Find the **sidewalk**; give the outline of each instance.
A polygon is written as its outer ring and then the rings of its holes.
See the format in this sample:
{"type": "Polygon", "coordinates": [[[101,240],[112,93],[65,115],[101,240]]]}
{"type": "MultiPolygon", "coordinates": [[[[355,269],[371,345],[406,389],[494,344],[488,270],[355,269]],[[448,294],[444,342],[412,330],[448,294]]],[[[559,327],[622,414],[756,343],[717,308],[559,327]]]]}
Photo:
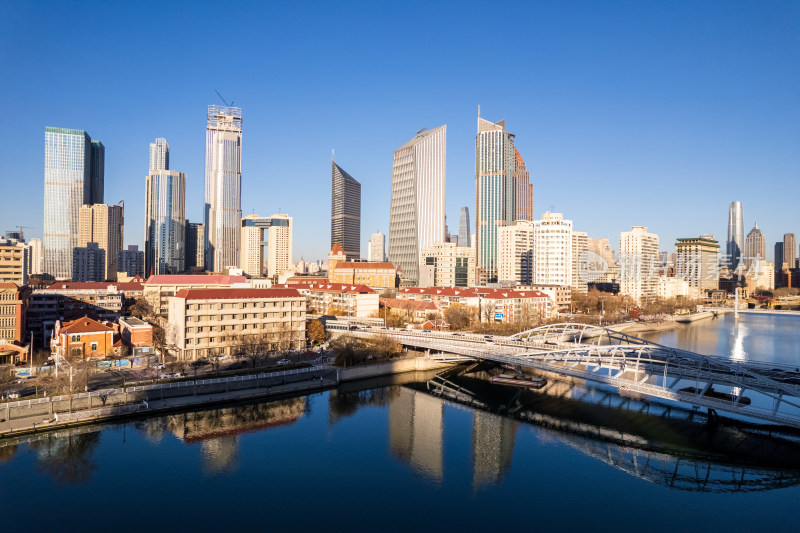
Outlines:
{"type": "MultiPolygon", "coordinates": [[[[127,405],[141,405],[140,410],[120,415],[102,416],[92,416],[57,423],[52,417],[48,420],[41,416],[36,416],[0,422],[0,439],[6,437],[27,433],[43,431],[72,426],[88,424],[141,416],[148,416],[152,414],[161,414],[190,407],[211,405],[236,401],[274,396],[284,394],[322,390],[336,386],[339,382],[334,378],[322,378],[287,384],[217,393],[213,394],[190,395],[145,402],[133,402],[127,405]]],[[[73,415],[81,412],[76,410],[73,415]]]]}

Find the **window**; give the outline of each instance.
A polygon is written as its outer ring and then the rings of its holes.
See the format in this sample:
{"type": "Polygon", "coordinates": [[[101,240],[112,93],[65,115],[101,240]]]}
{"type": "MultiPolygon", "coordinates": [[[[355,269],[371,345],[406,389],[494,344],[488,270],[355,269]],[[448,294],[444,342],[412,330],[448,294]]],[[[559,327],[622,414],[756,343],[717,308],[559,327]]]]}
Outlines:
{"type": "Polygon", "coordinates": [[[96,342],[92,342],[91,345],[91,351],[93,352],[97,351],[98,347],[98,343],[96,342]]]}

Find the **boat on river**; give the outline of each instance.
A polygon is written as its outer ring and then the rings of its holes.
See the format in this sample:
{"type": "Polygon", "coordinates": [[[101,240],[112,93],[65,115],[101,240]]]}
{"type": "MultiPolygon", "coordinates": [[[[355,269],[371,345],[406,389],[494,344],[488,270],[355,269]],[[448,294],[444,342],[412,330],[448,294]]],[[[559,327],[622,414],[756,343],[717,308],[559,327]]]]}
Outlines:
{"type": "Polygon", "coordinates": [[[506,374],[500,374],[491,377],[489,382],[535,389],[540,389],[547,384],[547,379],[540,377],[529,377],[506,374]]]}

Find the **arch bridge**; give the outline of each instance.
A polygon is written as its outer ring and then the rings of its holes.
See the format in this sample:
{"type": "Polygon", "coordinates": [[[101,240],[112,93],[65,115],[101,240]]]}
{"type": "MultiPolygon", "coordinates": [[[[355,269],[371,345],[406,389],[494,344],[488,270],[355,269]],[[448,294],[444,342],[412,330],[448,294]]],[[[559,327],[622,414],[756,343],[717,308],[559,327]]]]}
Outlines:
{"type": "Polygon", "coordinates": [[[772,423],[800,428],[800,368],[748,361],[742,362],[665,346],[604,327],[573,323],[564,323],[538,327],[509,337],[447,332],[429,332],[370,326],[349,327],[348,334],[364,338],[386,335],[408,347],[424,350],[429,358],[443,361],[478,360],[491,361],[520,371],[527,368],[556,373],[561,376],[582,379],[615,387],[622,395],[639,395],[706,408],[711,412],[721,411],[772,423]]]}

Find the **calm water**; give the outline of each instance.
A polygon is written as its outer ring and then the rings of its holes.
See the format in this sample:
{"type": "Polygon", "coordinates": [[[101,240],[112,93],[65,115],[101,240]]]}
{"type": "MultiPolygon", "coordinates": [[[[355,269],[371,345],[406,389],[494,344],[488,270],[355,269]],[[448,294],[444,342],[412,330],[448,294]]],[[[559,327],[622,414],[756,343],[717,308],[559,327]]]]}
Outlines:
{"type": "MultiPolygon", "coordinates": [[[[197,411],[115,425],[97,426],[16,443],[0,442],[0,531],[101,530],[105,531],[180,530],[217,531],[310,530],[315,527],[333,531],[492,530],[502,527],[650,531],[746,531],[796,527],[800,472],[776,464],[774,449],[800,460],[793,443],[754,439],[733,447],[728,434],[711,436],[661,418],[577,401],[600,394],[585,385],[544,394],[489,385],[481,372],[452,379],[488,406],[480,410],[427,393],[425,383],[432,375],[401,376],[402,383],[349,384],[337,390],[296,398],[197,411]],[[623,445],[613,439],[623,433],[634,436],[636,445],[623,445]],[[519,419],[534,412],[546,421],[534,423],[519,419]]],[[[793,364],[800,359],[799,319],[745,316],[737,326],[728,317],[660,335],[660,342],[703,352],[793,364]]]]}

